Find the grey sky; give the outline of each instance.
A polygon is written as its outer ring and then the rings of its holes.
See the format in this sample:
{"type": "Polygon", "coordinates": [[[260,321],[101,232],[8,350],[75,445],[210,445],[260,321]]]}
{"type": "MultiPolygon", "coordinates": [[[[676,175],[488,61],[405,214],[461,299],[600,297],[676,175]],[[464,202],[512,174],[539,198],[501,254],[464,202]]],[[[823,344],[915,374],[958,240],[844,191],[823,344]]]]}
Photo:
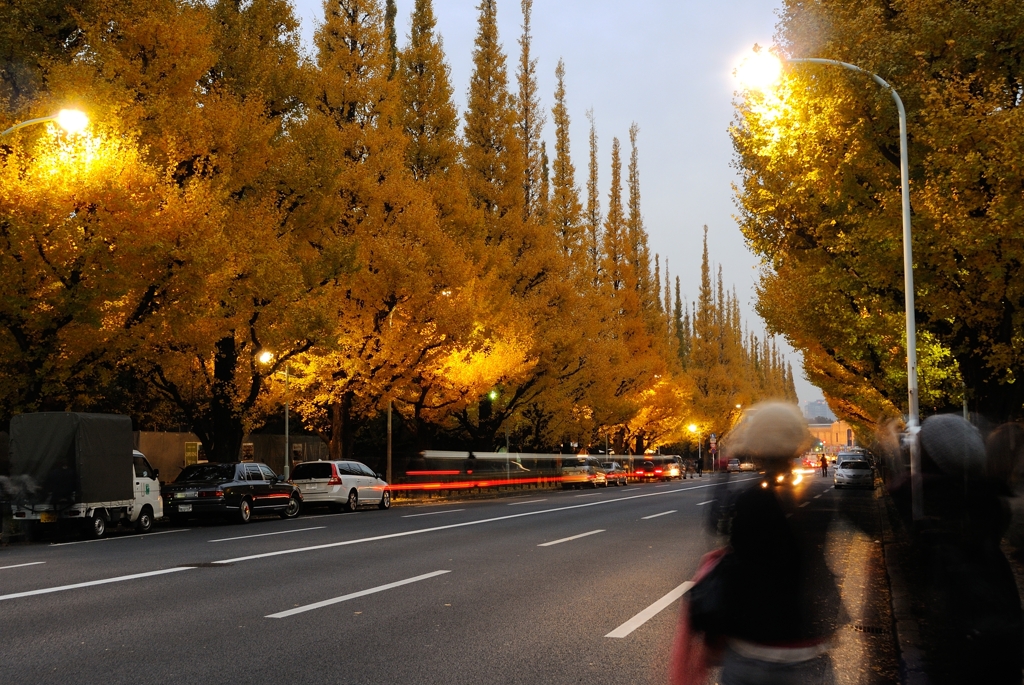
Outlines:
{"type": "MultiPolygon", "coordinates": [[[[708,224],[711,259],[723,265],[726,284],[736,284],[749,326],[756,331],[764,326],[753,312],[757,260],[746,248],[734,220],[732,150],[727,131],[732,116],[733,70],[735,61],[755,43],[769,44],[775,28],[777,0],[725,0],[697,2],[684,0],[535,0],[533,15],[534,53],[538,61],[538,79],[549,121],[545,133],[552,151],[553,130],[549,122],[557,59],[565,59],[574,157],[581,187],[585,187],[587,132],[586,109],[595,108],[601,158],[602,207],[607,207],[611,139],[616,136],[627,145],[630,122],[638,122],[643,209],[652,250],[669,259],[670,273],[680,275],[684,296],[694,300],[699,285],[700,245],[703,225],[708,224]]],[[[463,108],[472,65],[471,58],[477,18],[476,0],[433,0],[459,106],[463,108]]],[[[510,77],[515,74],[522,17],[519,1],[498,0],[499,29],[508,59],[510,77]]],[[[321,0],[295,0],[307,45],[323,10],[321,0]]],[[[820,397],[822,393],[802,378],[799,356],[785,347],[796,372],[801,403],[820,397]]],[[[400,45],[406,41],[413,0],[397,0],[400,45]]]]}

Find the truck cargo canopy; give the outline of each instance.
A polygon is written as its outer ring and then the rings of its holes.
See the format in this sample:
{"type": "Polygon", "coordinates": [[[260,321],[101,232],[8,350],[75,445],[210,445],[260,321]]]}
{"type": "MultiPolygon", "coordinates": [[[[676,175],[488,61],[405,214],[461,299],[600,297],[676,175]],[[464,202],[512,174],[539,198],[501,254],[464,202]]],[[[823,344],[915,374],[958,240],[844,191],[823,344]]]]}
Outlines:
{"type": "Polygon", "coordinates": [[[13,416],[10,423],[10,455],[12,476],[28,475],[40,489],[35,499],[40,501],[67,498],[73,490],[79,502],[100,502],[131,499],[134,492],[132,476],[133,437],[131,417],[111,414],[46,412],[13,416]]]}

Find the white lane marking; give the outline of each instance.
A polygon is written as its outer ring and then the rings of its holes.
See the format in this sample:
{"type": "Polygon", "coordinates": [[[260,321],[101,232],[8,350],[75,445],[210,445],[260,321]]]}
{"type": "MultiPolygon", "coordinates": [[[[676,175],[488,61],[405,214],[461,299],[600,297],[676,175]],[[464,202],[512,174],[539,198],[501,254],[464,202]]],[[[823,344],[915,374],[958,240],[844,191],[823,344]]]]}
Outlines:
{"type": "Polygon", "coordinates": [[[801,504],[798,506],[801,508],[808,506],[811,503],[809,502],[805,502],[801,504]]]}
{"type": "Polygon", "coordinates": [[[637,614],[605,636],[607,638],[625,638],[634,631],[678,599],[695,584],[691,581],[686,581],[637,614]]]}
{"type": "Polygon", "coordinates": [[[701,502],[696,504],[696,506],[703,506],[707,504],[709,504],[715,501],[716,500],[709,500],[707,501],[701,502]]]}
{"type": "Polygon", "coordinates": [[[508,503],[507,506],[516,506],[526,504],[531,504],[535,503],[544,502],[548,499],[538,499],[536,500],[530,500],[519,502],[508,503]]]}
{"type": "Polygon", "coordinates": [[[283,618],[342,602],[376,593],[446,574],[452,572],[448,570],[440,570],[411,578],[368,589],[326,600],[265,616],[267,618],[283,618]]]}
{"type": "Polygon", "coordinates": [[[138,535],[127,535],[116,537],[104,538],[89,540],[61,543],[52,543],[48,546],[62,546],[84,544],[98,542],[102,542],[131,539],[140,539],[153,536],[174,533],[187,532],[191,529],[177,529],[173,530],[163,531],[138,535]]]}
{"type": "Polygon", "coordinates": [[[208,542],[214,543],[219,542],[230,541],[277,535],[323,529],[327,526],[316,526],[318,527],[313,527],[266,533],[260,534],[255,534],[228,538],[209,540],[208,542]]]}
{"type": "Polygon", "coordinates": [[[678,510],[670,510],[664,512],[644,517],[642,517],[642,520],[647,520],[674,513],[678,510]]]}
{"type": "Polygon", "coordinates": [[[656,488],[667,487],[674,485],[675,484],[670,483],[666,483],[666,484],[657,485],[655,486],[656,488]]]}
{"type": "Polygon", "coordinates": [[[634,487],[626,487],[628,488],[624,488],[619,492],[625,492],[638,489],[640,488],[634,487]]]}
{"type": "Polygon", "coordinates": [[[61,586],[47,588],[4,595],[0,595],[0,601],[45,594],[80,588],[125,581],[189,570],[196,568],[191,566],[181,566],[172,568],[97,580],[61,586]]]}
{"type": "MultiPolygon", "coordinates": [[[[233,563],[290,554],[314,551],[363,543],[397,538],[495,522],[525,517],[565,511],[670,494],[711,487],[715,487],[718,483],[708,483],[676,490],[645,493],[617,498],[539,510],[532,510],[519,513],[413,530],[304,547],[287,549],[212,562],[219,564],[233,563]]],[[[743,480],[755,480],[754,477],[743,480]]]]}
{"type": "Polygon", "coordinates": [[[564,538],[557,540],[539,544],[536,546],[543,547],[551,546],[562,543],[597,534],[606,531],[603,529],[596,530],[564,538]]]}
{"type": "Polygon", "coordinates": [[[814,499],[820,498],[822,495],[823,494],[819,494],[814,496],[814,499]]]}
{"type": "Polygon", "coordinates": [[[0,570],[10,569],[23,567],[36,565],[43,564],[47,563],[43,561],[38,561],[36,562],[31,562],[11,565],[5,566],[0,567],[0,570]]]}
{"type": "Polygon", "coordinates": [[[404,518],[417,517],[434,515],[452,513],[464,511],[464,509],[458,509],[454,510],[448,510],[407,515],[401,516],[404,518]]]}
{"type": "Polygon", "coordinates": [[[587,493],[574,496],[577,497],[587,497],[594,496],[599,494],[601,493],[595,492],[591,493],[587,493]]]}
{"type": "Polygon", "coordinates": [[[329,514],[324,514],[309,516],[302,516],[302,520],[308,520],[327,517],[331,517],[348,516],[353,515],[357,512],[343,512],[345,513],[329,514]]]}

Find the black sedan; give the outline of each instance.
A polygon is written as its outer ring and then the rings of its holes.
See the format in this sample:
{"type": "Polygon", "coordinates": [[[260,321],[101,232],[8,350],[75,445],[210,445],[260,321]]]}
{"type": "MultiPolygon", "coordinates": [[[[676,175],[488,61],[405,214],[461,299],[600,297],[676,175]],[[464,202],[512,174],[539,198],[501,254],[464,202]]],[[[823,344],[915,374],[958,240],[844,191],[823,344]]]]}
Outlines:
{"type": "Polygon", "coordinates": [[[173,482],[162,486],[161,491],[164,501],[164,513],[172,522],[181,523],[191,517],[230,516],[246,524],[254,514],[277,513],[283,518],[292,518],[298,515],[301,508],[301,492],[297,487],[278,476],[266,464],[247,462],[243,463],[209,463],[192,465],[185,468],[173,482]]]}

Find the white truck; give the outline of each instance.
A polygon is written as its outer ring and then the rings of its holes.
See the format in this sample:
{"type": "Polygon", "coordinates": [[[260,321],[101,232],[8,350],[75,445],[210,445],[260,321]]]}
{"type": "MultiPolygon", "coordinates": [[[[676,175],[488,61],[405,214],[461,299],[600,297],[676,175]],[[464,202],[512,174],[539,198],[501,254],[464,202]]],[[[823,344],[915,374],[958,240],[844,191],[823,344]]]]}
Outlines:
{"type": "Polygon", "coordinates": [[[13,520],[41,524],[52,524],[61,521],[80,521],[85,533],[94,538],[102,537],[109,527],[120,524],[133,525],[140,532],[149,532],[155,519],[164,516],[157,470],[153,469],[143,454],[134,449],[131,418],[123,415],[58,412],[44,412],[13,416],[10,423],[10,459],[12,476],[20,476],[31,483],[26,493],[12,503],[13,520]]]}

